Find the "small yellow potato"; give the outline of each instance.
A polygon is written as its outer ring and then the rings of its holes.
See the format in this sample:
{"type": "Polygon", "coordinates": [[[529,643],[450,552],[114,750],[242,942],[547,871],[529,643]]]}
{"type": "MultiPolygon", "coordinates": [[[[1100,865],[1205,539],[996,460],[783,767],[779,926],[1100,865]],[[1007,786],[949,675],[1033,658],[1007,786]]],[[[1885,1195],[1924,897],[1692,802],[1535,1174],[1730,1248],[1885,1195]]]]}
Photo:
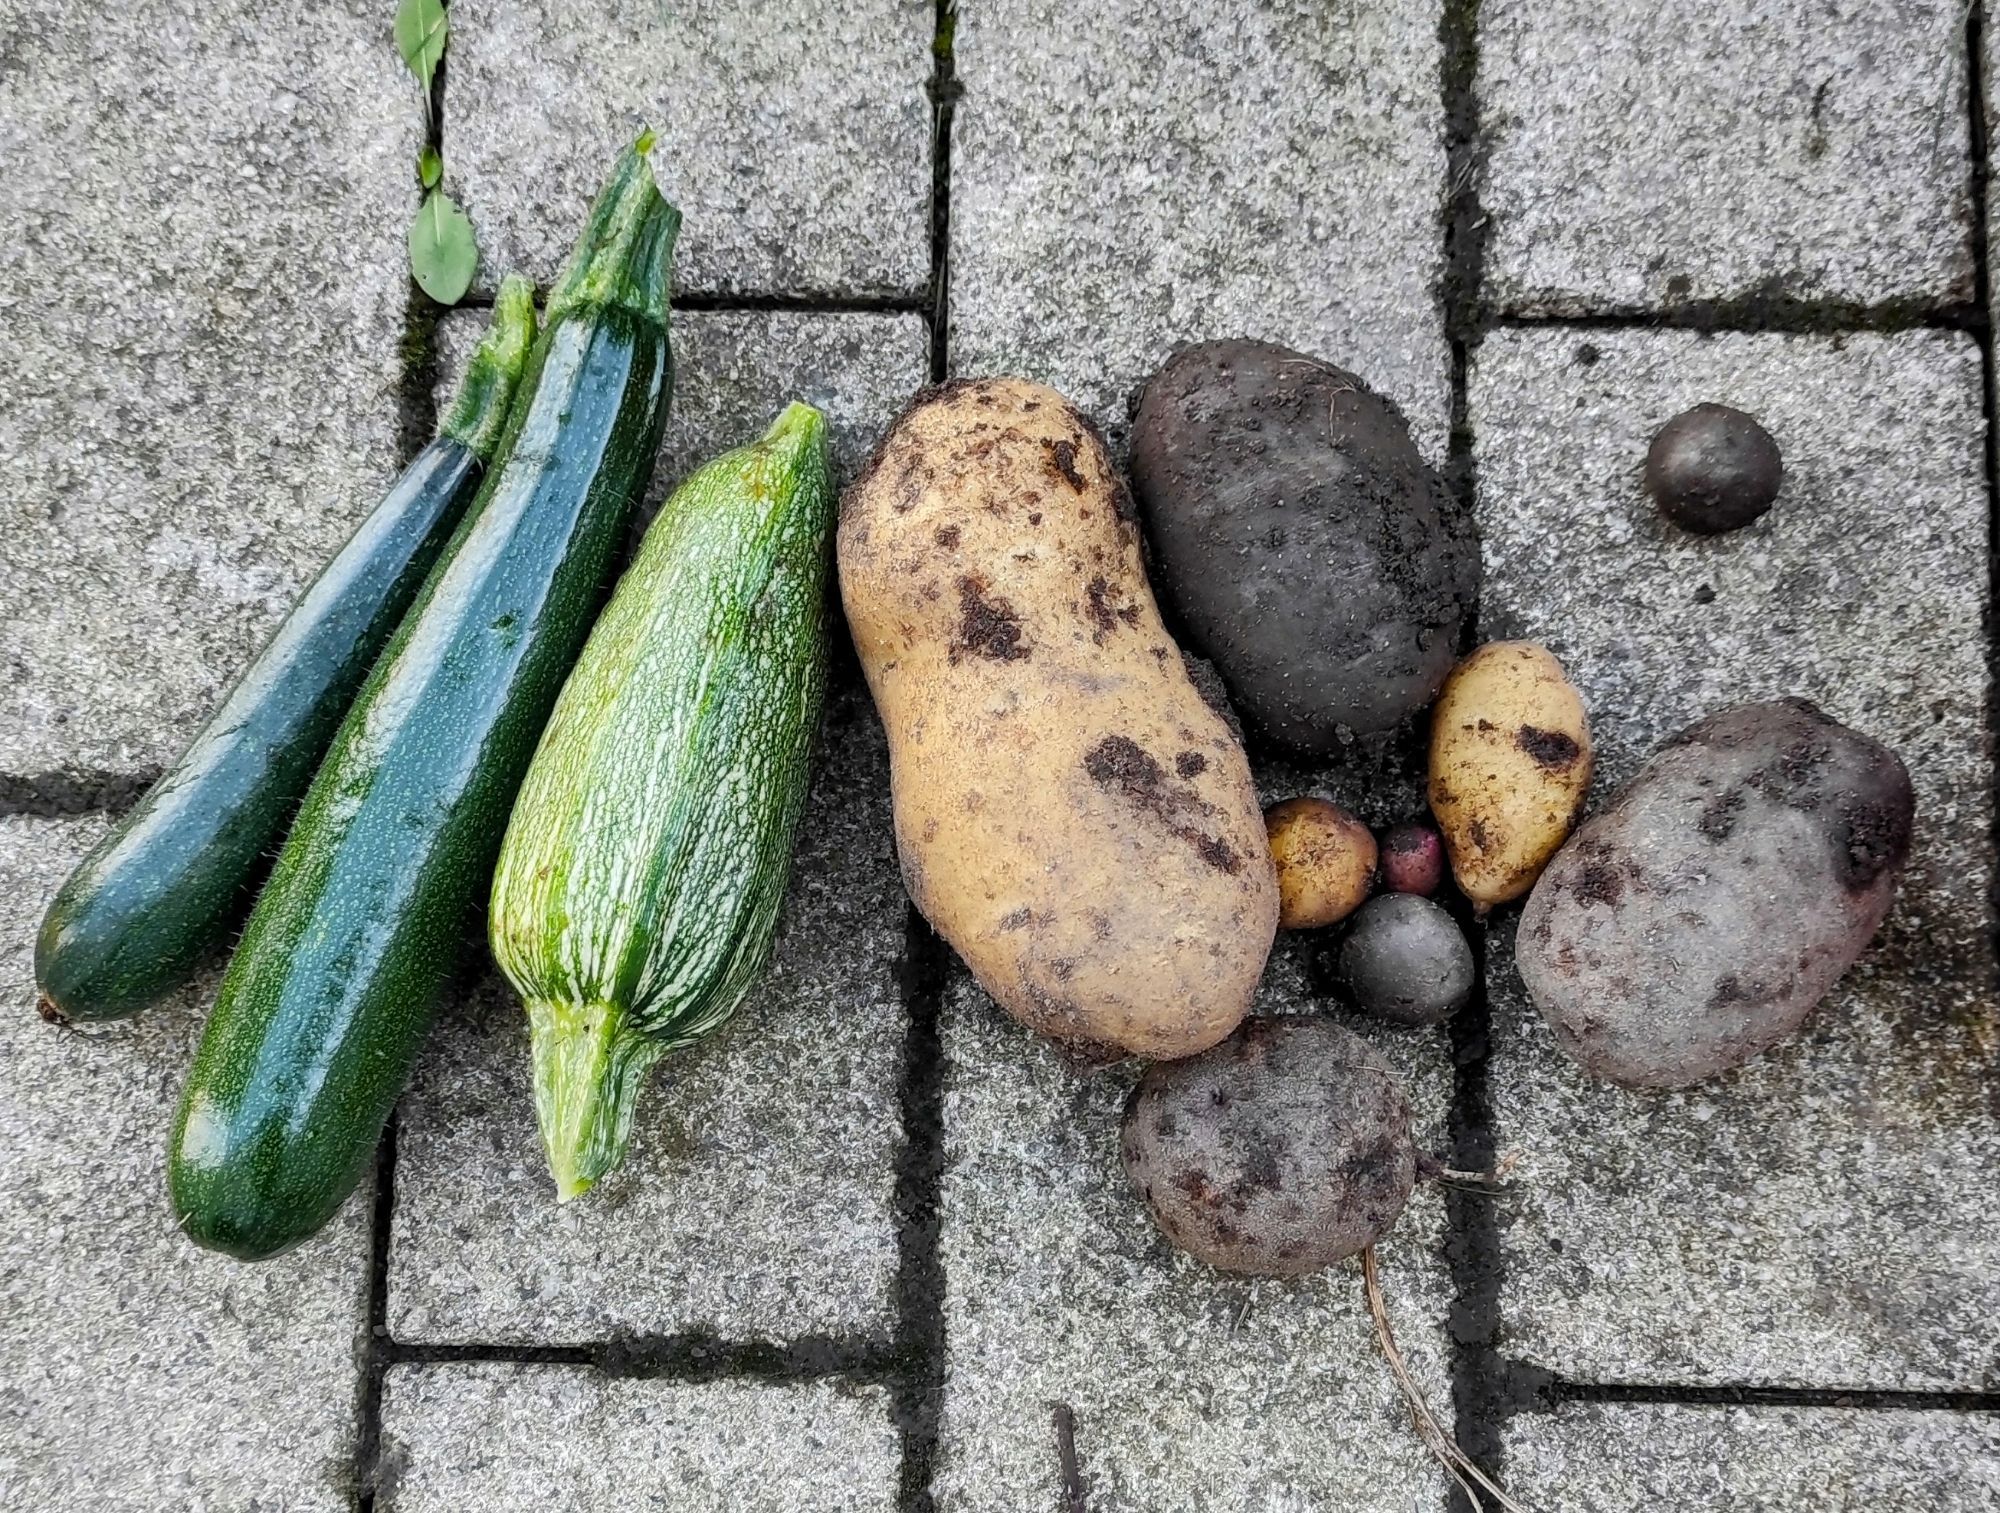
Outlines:
{"type": "Polygon", "coordinates": [[[1554,656],[1536,643],[1498,642],[1482,646],[1460,662],[1448,676],[1433,714],[1429,760],[1429,797],[1459,889],[1482,911],[1526,894],[1580,817],[1592,773],[1592,749],[1584,705],[1554,656]]]}
{"type": "Polygon", "coordinates": [[[1329,925],[1346,917],[1361,905],[1371,890],[1378,858],[1378,846],[1371,832],[1359,820],[1330,801],[1315,797],[1301,797],[1280,801],[1265,812],[1265,824],[1279,885],[1279,928],[1300,929],[1329,925]]]}
{"type": "Polygon", "coordinates": [[[1277,928],[1278,885],[1246,756],[1226,717],[1207,702],[1163,626],[1146,578],[1130,498],[1094,428],[1060,393],[1022,379],[953,382],[917,397],[843,500],[838,536],[839,585],[856,648],[888,737],[894,827],[910,898],[1003,1009],[1040,1034],[1156,1059],[1190,1056],[1224,1039],[1247,1013],[1277,928]]]}

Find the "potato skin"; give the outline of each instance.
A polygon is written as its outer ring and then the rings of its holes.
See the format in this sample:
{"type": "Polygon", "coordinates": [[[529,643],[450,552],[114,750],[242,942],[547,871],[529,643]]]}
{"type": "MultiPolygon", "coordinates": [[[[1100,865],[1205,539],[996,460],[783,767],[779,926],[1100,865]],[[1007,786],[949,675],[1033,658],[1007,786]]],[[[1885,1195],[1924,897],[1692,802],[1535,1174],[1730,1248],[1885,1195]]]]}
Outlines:
{"type": "Polygon", "coordinates": [[[1299,797],[1278,802],[1265,812],[1265,824],[1277,876],[1280,902],[1279,927],[1287,930],[1325,926],[1348,916],[1365,901],[1373,885],[1379,849],[1371,832],[1359,820],[1328,800],[1315,797],[1299,797]]]}
{"type": "Polygon", "coordinates": [[[1338,977],[1356,1007],[1373,1017],[1412,1027],[1437,1025],[1460,1011],[1470,999],[1476,984],[1476,968],[1469,943],[1445,909],[1431,900],[1407,893],[1390,892],[1373,899],[1359,911],[1341,944],[1337,965],[1338,977]]]}
{"type": "Polygon", "coordinates": [[[1408,1101],[1388,1065],[1359,1037],[1323,1016],[1250,1017],[1231,1038],[1201,1056],[1149,1068],[1128,1101],[1120,1134],[1123,1167],[1171,1242],[1222,1271],[1285,1277],[1304,1275],[1356,1253],[1391,1227],[1408,1200],[1417,1171],[1408,1101]]]}
{"type": "Polygon", "coordinates": [[[1383,885],[1388,891],[1428,897],[1436,892],[1442,884],[1447,866],[1441,839],[1433,827],[1417,822],[1406,822],[1395,827],[1384,836],[1379,847],[1383,885]]]}
{"type": "Polygon", "coordinates": [[[1866,947],[1888,910],[1910,846],[1915,797],[1903,762],[1885,746],[1832,720],[1805,699],[1736,706],[1696,722],[1663,748],[1604,813],[1582,826],[1543,873],[1522,916],[1517,954],[1521,978],[1563,1048],[1588,1075],[1633,1087],[1681,1086],[1726,1072],[1792,1032],[1866,947]]]}
{"type": "Polygon", "coordinates": [[[889,738],[894,826],[905,880],[914,903],[1006,1011],[1039,1033],[1159,1059],[1193,1054],[1223,1039],[1246,1014],[1275,933],[1279,897],[1261,814],[1241,743],[1197,689],[1153,604],[1128,497],[1094,428],[1057,392],[1022,379],[954,382],[917,396],[844,499],[837,543],[842,598],[859,657],[889,738]]]}
{"type": "Polygon", "coordinates": [[[1161,595],[1192,649],[1216,664],[1251,729],[1305,756],[1330,754],[1350,739],[1392,732],[1428,705],[1454,659],[1458,636],[1477,596],[1481,560],[1471,513],[1418,454],[1402,413],[1352,373],[1269,342],[1211,341],[1177,352],[1144,387],[1134,421],[1131,466],[1161,595]]]}
{"type": "Polygon", "coordinates": [[[1477,648],[1450,672],[1433,714],[1429,762],[1429,797],[1459,889],[1483,911],[1526,894],[1579,818],[1588,790],[1594,758],[1583,702],[1549,651],[1531,642],[1495,642],[1477,648]]]}

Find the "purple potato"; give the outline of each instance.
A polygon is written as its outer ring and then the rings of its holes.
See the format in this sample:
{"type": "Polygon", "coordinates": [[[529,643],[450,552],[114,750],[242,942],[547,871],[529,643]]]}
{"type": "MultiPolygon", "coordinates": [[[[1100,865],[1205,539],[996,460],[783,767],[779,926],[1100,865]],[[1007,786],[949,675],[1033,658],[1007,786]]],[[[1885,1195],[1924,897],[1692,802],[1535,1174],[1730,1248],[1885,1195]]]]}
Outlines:
{"type": "Polygon", "coordinates": [[[1445,855],[1441,838],[1433,828],[1417,821],[1394,826],[1381,840],[1379,851],[1384,887],[1391,892],[1429,897],[1442,885],[1446,871],[1445,855]]]}
{"type": "Polygon", "coordinates": [[[1887,913],[1911,844],[1915,797],[1904,764],[1889,748],[1836,722],[1804,699],[1736,706],[1698,721],[1668,743],[1610,805],[1573,835],[1539,879],[1520,922],[1517,956],[1521,978],[1562,1048],[1588,1075],[1633,1087],[1676,1087],[1726,1073],[1794,1031],[1863,951],[1887,913]]]}
{"type": "Polygon", "coordinates": [[[1409,1105],[1388,1064],[1357,1036],[1327,1018],[1286,1016],[1249,1018],[1225,1042],[1190,1058],[1153,1064],[1135,1089],[1125,1109],[1120,1147],[1125,1169],[1171,1242],[1222,1271],[1290,1277],[1314,1271],[1356,1253],[1387,1231],[1406,1204],[1417,1172],[1409,1105]]]}
{"type": "Polygon", "coordinates": [[[1151,548],[1153,586],[1175,622],[1179,639],[1216,665],[1248,726],[1298,753],[1327,755],[1351,738],[1391,732],[1429,705],[1453,662],[1459,635],[1477,595],[1481,559],[1471,513],[1416,451],[1402,413],[1351,372],[1269,343],[1215,340],[1177,352],[1143,389],[1132,433],[1132,478],[1151,548]]]}
{"type": "Polygon", "coordinates": [[[1356,913],[1339,950],[1338,976],[1357,1007],[1370,1015],[1406,1026],[1420,1027],[1440,1023],[1463,1008],[1473,993],[1477,975],[1470,947],[1453,918],[1437,903],[1411,894],[1387,893],[1370,900],[1356,913]]]}
{"type": "Polygon", "coordinates": [[[1701,534],[1718,534],[1749,525],[1770,509],[1782,485],[1783,463],[1775,441],[1758,421],[1744,412],[1721,404],[1703,403],[1677,415],[1656,434],[1650,446],[1645,469],[1646,485],[1662,512],[1683,528],[1701,534]]]}

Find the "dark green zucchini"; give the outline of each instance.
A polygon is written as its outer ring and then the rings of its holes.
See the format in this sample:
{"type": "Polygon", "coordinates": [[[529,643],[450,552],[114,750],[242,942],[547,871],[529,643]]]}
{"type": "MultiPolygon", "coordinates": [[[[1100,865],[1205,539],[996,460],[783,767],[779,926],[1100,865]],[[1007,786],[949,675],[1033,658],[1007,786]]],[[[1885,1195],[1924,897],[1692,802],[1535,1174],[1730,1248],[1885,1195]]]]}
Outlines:
{"type": "Polygon", "coordinates": [[[224,980],[186,1088],[172,1138],[168,1184],[183,1229],[200,1244],[248,1259],[272,1255],[312,1235],[339,1207],[366,1170],[388,1115],[404,1085],[490,872],[514,794],[566,673],[583,644],[654,462],[671,390],[667,295],[678,214],[654,188],[644,139],[623,157],[549,306],[494,464],[471,513],[354,705],[307,797],[224,980]]]}
{"type": "Polygon", "coordinates": [[[470,361],[458,400],[444,425],[308,589],[199,734],[135,808],[104,837],[59,890],[36,938],[35,967],[43,1014],[53,1019],[102,1020],[131,1014],[185,982],[232,925],[261,861],[276,844],[365,675],[399,623],[477,489],[498,438],[534,337],[533,291],[525,279],[503,281],[492,325],[470,361]]]}

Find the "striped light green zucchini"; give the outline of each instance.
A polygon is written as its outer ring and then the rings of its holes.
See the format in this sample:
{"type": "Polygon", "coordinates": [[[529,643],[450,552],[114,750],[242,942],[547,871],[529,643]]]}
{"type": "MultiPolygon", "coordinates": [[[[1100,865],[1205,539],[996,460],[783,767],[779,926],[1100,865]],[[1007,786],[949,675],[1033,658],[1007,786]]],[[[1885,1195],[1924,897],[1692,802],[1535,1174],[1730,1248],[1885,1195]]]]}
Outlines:
{"type": "Polygon", "coordinates": [[[531,1024],[534,1094],[542,1139],[562,1199],[580,1194],[619,1162],[628,1143],[636,1095],[654,1061],[717,1027],[738,1007],[768,955],[808,785],[810,751],[825,684],[825,597],[833,503],[823,419],[812,407],[792,404],[761,440],[712,461],[686,480],[661,510],[563,689],[512,813],[494,882],[488,932],[496,960],[525,1001],[531,1024]]]}

